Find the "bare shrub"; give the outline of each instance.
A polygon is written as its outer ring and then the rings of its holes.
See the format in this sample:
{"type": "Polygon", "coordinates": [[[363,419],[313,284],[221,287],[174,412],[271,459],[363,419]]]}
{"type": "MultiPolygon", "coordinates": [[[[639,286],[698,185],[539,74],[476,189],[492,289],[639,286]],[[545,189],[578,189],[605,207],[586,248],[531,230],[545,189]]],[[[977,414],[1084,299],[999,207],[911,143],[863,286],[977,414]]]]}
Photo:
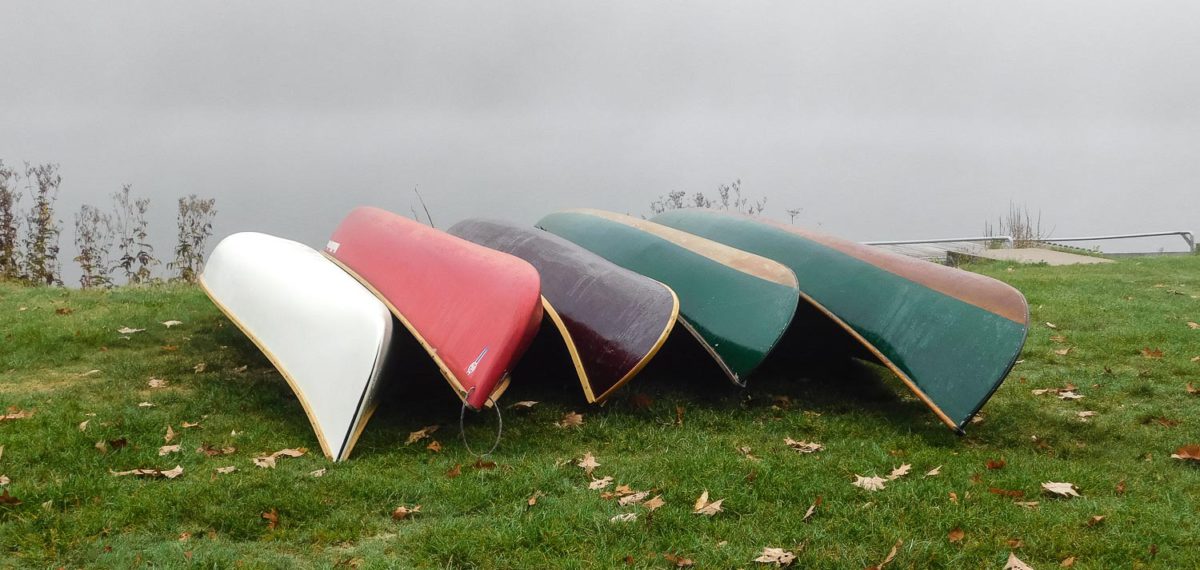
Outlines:
{"type": "Polygon", "coordinates": [[[23,277],[33,284],[62,285],[58,262],[60,226],[54,218],[54,205],[62,179],[56,164],[45,164],[31,167],[27,162],[25,176],[28,189],[33,202],[25,220],[26,226],[25,249],[23,258],[23,277]]]}
{"type": "Polygon", "coordinates": [[[75,217],[75,240],[77,255],[74,259],[81,269],[80,284],[82,288],[111,287],[113,283],[110,276],[109,255],[113,237],[112,217],[95,206],[83,205],[75,217]]]}
{"type": "Polygon", "coordinates": [[[216,213],[215,206],[215,199],[199,199],[193,194],[178,200],[178,239],[175,251],[175,260],[167,264],[167,268],[177,271],[177,280],[192,283],[196,282],[203,267],[207,241],[212,233],[212,220],[216,213]]]}
{"type": "Polygon", "coordinates": [[[149,198],[134,198],[131,194],[131,185],[126,184],[120,192],[112,194],[114,205],[113,222],[117,237],[117,250],[119,257],[113,270],[120,269],[124,274],[128,284],[138,284],[151,282],[152,277],[152,267],[159,264],[153,253],[153,247],[147,243],[148,237],[146,214],[148,210],[149,198]]]}
{"type": "Polygon", "coordinates": [[[16,212],[17,205],[21,197],[16,188],[19,177],[18,172],[5,166],[0,159],[0,280],[18,280],[21,276],[21,263],[18,239],[19,233],[20,219],[16,212]]]}
{"type": "MultiPolygon", "coordinates": [[[[1025,204],[1020,206],[1010,202],[1008,212],[1003,216],[998,218],[997,225],[993,226],[990,222],[985,222],[984,236],[1009,236],[1013,238],[1013,246],[1018,248],[1035,247],[1050,237],[1052,231],[1043,231],[1041,224],[1041,215],[1040,211],[1033,215],[1025,204]]],[[[1000,242],[993,242],[992,247],[998,246],[1000,242]]]]}
{"type": "Polygon", "coordinates": [[[760,215],[765,208],[766,198],[752,200],[742,195],[740,179],[728,184],[719,185],[714,195],[710,196],[700,192],[692,194],[690,199],[685,191],[673,191],[663,195],[654,200],[649,204],[653,216],[670,210],[688,207],[726,210],[751,215],[760,215]]]}

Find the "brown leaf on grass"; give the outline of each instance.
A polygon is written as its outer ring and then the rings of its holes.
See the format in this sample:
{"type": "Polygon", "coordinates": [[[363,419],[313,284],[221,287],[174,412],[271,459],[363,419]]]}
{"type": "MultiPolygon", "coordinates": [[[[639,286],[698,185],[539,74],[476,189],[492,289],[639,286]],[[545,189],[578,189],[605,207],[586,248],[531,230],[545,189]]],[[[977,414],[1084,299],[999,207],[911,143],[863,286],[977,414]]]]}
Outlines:
{"type": "Polygon", "coordinates": [[[718,513],[723,511],[722,506],[724,499],[720,499],[712,502],[709,501],[709,494],[706,489],[697,500],[694,506],[693,514],[711,517],[718,513]]]}
{"type": "Polygon", "coordinates": [[[633,522],[637,520],[637,513],[626,513],[614,516],[610,518],[610,522],[633,522]]]}
{"type": "Polygon", "coordinates": [[[996,470],[1003,469],[1006,465],[1006,461],[1003,459],[989,459],[986,463],[986,468],[990,470],[996,470]]]}
{"type": "Polygon", "coordinates": [[[1155,359],[1159,359],[1163,357],[1163,351],[1160,349],[1151,349],[1148,347],[1146,347],[1141,350],[1141,353],[1144,358],[1155,359]]]}
{"type": "Polygon", "coordinates": [[[637,410],[646,410],[650,408],[654,405],[654,399],[646,393],[638,392],[629,397],[628,401],[631,407],[637,410]]]}
{"type": "Polygon", "coordinates": [[[160,447],[158,451],[158,456],[164,456],[171,453],[176,453],[180,451],[180,444],[175,444],[173,445],[165,445],[160,447]]]}
{"type": "Polygon", "coordinates": [[[1186,392],[1189,394],[1194,395],[1200,394],[1200,389],[1195,388],[1192,383],[1189,382],[1185,387],[1186,392]]]}
{"type": "Polygon", "coordinates": [[[1200,329],[1200,323],[1194,322],[1189,320],[1186,324],[1190,329],[1195,330],[1200,329]]]}
{"type": "Polygon", "coordinates": [[[791,565],[796,559],[795,554],[782,548],[764,547],[762,553],[753,561],[762,564],[771,564],[777,567],[783,567],[791,565]]]}
{"type": "Polygon", "coordinates": [[[185,429],[200,428],[202,429],[200,422],[191,422],[183,421],[181,424],[181,428],[185,429]]]}
{"type": "Polygon", "coordinates": [[[815,453],[824,449],[823,445],[817,442],[799,441],[793,440],[790,438],[785,438],[784,442],[788,447],[797,452],[803,454],[815,453]]]}
{"type": "Polygon", "coordinates": [[[1052,329],[1058,329],[1058,326],[1053,323],[1049,322],[1045,322],[1044,325],[1049,328],[1052,329]]]}
{"type": "Polygon", "coordinates": [[[960,528],[957,527],[948,532],[947,538],[950,543],[961,543],[965,536],[965,532],[960,528]]]}
{"type": "Polygon", "coordinates": [[[878,564],[867,568],[867,570],[882,570],[885,566],[893,561],[897,554],[899,547],[903,544],[903,540],[898,540],[894,546],[891,549],[885,559],[878,564]]]}
{"type": "Polygon", "coordinates": [[[421,505],[415,505],[411,507],[400,505],[392,511],[391,516],[393,520],[404,520],[421,512],[421,505]]]}
{"type": "Polygon", "coordinates": [[[512,404],[508,406],[508,409],[521,410],[528,410],[532,408],[540,402],[529,400],[525,401],[519,401],[512,404]]]}
{"type": "Polygon", "coordinates": [[[8,489],[4,489],[0,495],[0,505],[9,505],[14,506],[22,504],[22,501],[10,495],[8,489]]]}
{"type": "Polygon", "coordinates": [[[173,479],[179,476],[183,473],[183,468],[178,465],[174,468],[169,470],[162,470],[154,468],[142,468],[119,472],[110,470],[110,474],[114,476],[129,476],[153,478],[164,477],[169,479],[173,479]]]}
{"type": "Polygon", "coordinates": [[[1059,391],[1058,394],[1059,399],[1064,400],[1078,400],[1084,398],[1084,396],[1070,390],[1065,390],[1063,391],[1059,391]]]}
{"type": "Polygon", "coordinates": [[[209,457],[223,456],[232,454],[236,452],[236,448],[231,446],[219,448],[218,449],[207,443],[205,443],[196,449],[197,453],[202,453],[209,457]]]}
{"type": "Polygon", "coordinates": [[[260,517],[268,522],[267,526],[268,530],[273,530],[278,527],[279,521],[278,514],[276,509],[272,508],[270,511],[261,513],[260,517]]]}
{"type": "Polygon", "coordinates": [[[128,335],[136,333],[145,331],[145,329],[141,329],[126,327],[128,326],[124,326],[116,330],[120,335],[128,335]]]}
{"type": "Polygon", "coordinates": [[[55,310],[55,314],[62,316],[73,314],[73,310],[69,307],[60,307],[55,310]]]}
{"type": "Polygon", "coordinates": [[[882,490],[884,489],[886,480],[877,476],[865,477],[855,474],[855,479],[852,483],[853,485],[872,492],[882,490]]]}
{"type": "Polygon", "coordinates": [[[310,472],[309,474],[311,477],[318,478],[323,477],[327,472],[327,468],[322,468],[310,472]]]}
{"type": "Polygon", "coordinates": [[[0,416],[0,422],[13,420],[26,419],[33,416],[34,412],[21,410],[13,406],[8,406],[6,414],[0,416]]]}
{"type": "Polygon", "coordinates": [[[685,408],[681,405],[676,405],[676,414],[675,425],[678,427],[682,427],[684,424],[684,420],[685,408]]]}
{"type": "Polygon", "coordinates": [[[199,374],[205,372],[206,368],[207,368],[207,364],[203,362],[199,362],[193,367],[194,373],[199,374]]]}
{"type": "Polygon", "coordinates": [[[1021,502],[1023,501],[1018,501],[1013,503],[1016,505],[1025,508],[1030,508],[1030,509],[1038,507],[1040,503],[1039,501],[1029,501],[1021,502]]]}
{"type": "Polygon", "coordinates": [[[477,470],[491,470],[496,468],[497,464],[493,461],[487,460],[480,458],[473,464],[473,468],[477,470]]]}
{"type": "Polygon", "coordinates": [[[97,369],[93,369],[79,374],[78,377],[82,378],[87,377],[101,373],[101,370],[97,369]]]}
{"type": "Polygon", "coordinates": [[[1011,553],[1002,570],[1033,570],[1033,568],[1029,566],[1015,556],[1015,553],[1011,553]]]}
{"type": "Polygon", "coordinates": [[[1068,498],[1075,497],[1080,497],[1075,486],[1071,483],[1067,482],[1045,482],[1041,485],[1046,493],[1056,496],[1068,498]]]}
{"type": "Polygon", "coordinates": [[[0,475],[0,486],[4,486],[8,485],[12,482],[11,481],[9,477],[5,475],[0,475]]]}
{"type": "Polygon", "coordinates": [[[902,465],[892,470],[887,479],[888,481],[892,481],[897,479],[906,475],[910,472],[911,468],[911,464],[902,464],[902,465]]]}
{"type": "Polygon", "coordinates": [[[138,407],[144,408],[153,407],[156,405],[150,402],[144,401],[138,404],[138,407]]]}
{"type": "Polygon", "coordinates": [[[760,458],[756,457],[751,452],[751,448],[747,446],[740,446],[735,449],[744,457],[751,460],[756,461],[760,461],[760,458]]]}
{"type": "Polygon", "coordinates": [[[176,345],[162,345],[161,350],[168,352],[173,352],[178,351],[179,347],[176,345]]]}
{"type": "Polygon", "coordinates": [[[434,440],[426,446],[426,449],[434,453],[438,453],[442,450],[442,446],[438,440],[434,440]]]}
{"type": "Polygon", "coordinates": [[[248,365],[243,365],[232,369],[231,371],[236,374],[241,374],[245,373],[248,369],[248,365]]]}
{"type": "Polygon", "coordinates": [[[1200,445],[1196,444],[1190,444],[1178,448],[1171,456],[1171,458],[1187,461],[1193,461],[1200,462],[1200,445]]]}
{"type": "Polygon", "coordinates": [[[584,422],[583,415],[572,411],[564,415],[560,421],[554,423],[554,425],[560,428],[566,428],[582,426],[584,422]]]}
{"type": "Polygon", "coordinates": [[[1050,335],[1050,340],[1056,343],[1062,343],[1067,341],[1066,337],[1062,335],[1050,335]]]}
{"type": "Polygon", "coordinates": [[[1059,566],[1064,568],[1068,568],[1073,567],[1076,561],[1076,556],[1071,556],[1061,561],[1059,566]]]}
{"type": "Polygon", "coordinates": [[[529,507],[535,506],[539,498],[545,496],[544,492],[537,490],[528,498],[526,502],[529,507]]]}
{"type": "Polygon", "coordinates": [[[641,505],[652,512],[663,506],[665,502],[661,497],[661,495],[658,495],[646,501],[641,505]]]}
{"type": "Polygon", "coordinates": [[[276,464],[276,460],[280,457],[299,457],[307,453],[307,448],[298,448],[292,449],[290,448],[277,451],[269,455],[256,457],[253,458],[253,463],[260,468],[275,468],[276,464]]]}
{"type": "Polygon", "coordinates": [[[1057,349],[1053,351],[1056,355],[1065,356],[1069,354],[1073,349],[1073,347],[1069,347],[1062,349],[1057,349]]]}
{"type": "Polygon", "coordinates": [[[216,474],[228,474],[237,471],[236,466],[228,466],[224,467],[220,467],[215,469],[216,474]]]}
{"type": "Polygon", "coordinates": [[[170,425],[167,425],[164,437],[164,442],[169,443],[178,436],[177,434],[170,425]]]}
{"type": "Polygon", "coordinates": [[[461,475],[461,464],[456,464],[446,472],[446,477],[450,479],[456,478],[461,475]]]}
{"type": "Polygon", "coordinates": [[[989,488],[988,492],[993,494],[1010,498],[1022,498],[1025,496],[1025,492],[1021,490],[1009,490],[997,488],[989,488]]]}
{"type": "Polygon", "coordinates": [[[1098,415],[1096,411],[1084,410],[1086,411],[1081,411],[1076,414],[1080,419],[1080,420],[1085,422],[1089,420],[1087,419],[1098,415]]]}
{"type": "Polygon", "coordinates": [[[82,432],[86,430],[90,421],[91,420],[86,420],[78,424],[78,430],[82,432]]]}
{"type": "Polygon", "coordinates": [[[1086,527],[1093,527],[1099,524],[1105,520],[1107,516],[1101,515],[1094,515],[1087,520],[1086,527]]]}
{"type": "Polygon", "coordinates": [[[642,492],[632,493],[619,499],[617,503],[621,506],[627,506],[631,504],[641,503],[643,501],[649,496],[649,491],[644,491],[642,492]]]}
{"type": "Polygon", "coordinates": [[[154,389],[160,389],[166,387],[168,383],[166,380],[160,378],[152,377],[147,382],[148,387],[154,389]]]}
{"type": "Polygon", "coordinates": [[[814,502],[806,511],[806,512],[802,518],[802,522],[807,522],[815,513],[818,507],[822,504],[823,500],[823,496],[818,496],[814,502]]]}
{"type": "Polygon", "coordinates": [[[601,464],[597,462],[595,458],[590,451],[585,453],[584,456],[577,462],[577,466],[584,469],[585,473],[590,475],[595,469],[601,465],[601,464]]]}
{"type": "Polygon", "coordinates": [[[1190,362],[1196,363],[1194,362],[1200,362],[1200,356],[1196,356],[1192,358],[1191,357],[1190,362]]]}
{"type": "Polygon", "coordinates": [[[599,490],[604,489],[611,485],[614,479],[610,476],[605,476],[604,478],[592,480],[589,484],[588,487],[589,490],[599,490]]]}
{"type": "Polygon", "coordinates": [[[676,568],[686,568],[693,567],[695,563],[692,559],[668,553],[664,553],[663,558],[669,562],[673,563],[676,568]]]}
{"type": "Polygon", "coordinates": [[[160,323],[167,328],[171,328],[171,327],[184,324],[180,321],[176,320],[170,320],[160,323]]]}
{"type": "Polygon", "coordinates": [[[405,445],[408,445],[420,440],[427,438],[439,429],[439,425],[430,425],[432,426],[427,426],[416,431],[410,432],[406,440],[405,445]]]}
{"type": "Polygon", "coordinates": [[[1123,495],[1126,491],[1126,482],[1124,478],[1116,484],[1115,488],[1115,492],[1119,495],[1123,495]]]}
{"type": "Polygon", "coordinates": [[[942,466],[939,465],[925,474],[926,478],[930,477],[939,476],[940,474],[940,470],[942,466]]]}

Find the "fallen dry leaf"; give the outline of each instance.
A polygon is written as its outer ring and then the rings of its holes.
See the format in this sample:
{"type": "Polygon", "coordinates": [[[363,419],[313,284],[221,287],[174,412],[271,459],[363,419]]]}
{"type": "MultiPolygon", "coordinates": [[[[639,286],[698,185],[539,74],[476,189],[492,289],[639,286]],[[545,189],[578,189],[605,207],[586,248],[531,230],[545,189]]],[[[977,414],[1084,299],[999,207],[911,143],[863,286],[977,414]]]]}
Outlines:
{"type": "Polygon", "coordinates": [[[723,511],[722,506],[724,499],[720,499],[709,503],[709,494],[706,489],[695,503],[693,514],[708,516],[713,516],[718,513],[723,511]]]}
{"type": "Polygon", "coordinates": [[[164,437],[164,442],[168,443],[177,437],[177,434],[170,425],[167,425],[164,437]]]}
{"type": "Polygon", "coordinates": [[[201,428],[202,430],[200,422],[189,422],[185,421],[181,423],[181,428],[188,429],[201,428]]]}
{"type": "Polygon", "coordinates": [[[806,512],[802,518],[802,522],[807,522],[815,513],[817,509],[823,501],[823,497],[819,495],[814,502],[806,511],[806,512]]]}
{"type": "Polygon", "coordinates": [[[124,326],[117,330],[118,333],[124,335],[128,335],[144,331],[146,329],[141,329],[126,327],[124,326]]]}
{"type": "Polygon", "coordinates": [[[785,438],[784,442],[788,447],[797,452],[803,454],[813,453],[824,449],[823,445],[817,442],[799,441],[793,440],[790,438],[785,438]]]}
{"type": "Polygon", "coordinates": [[[1195,330],[1200,329],[1200,323],[1189,321],[1188,320],[1187,325],[1190,329],[1191,329],[1195,330]]]}
{"type": "Polygon", "coordinates": [[[572,411],[564,415],[560,421],[554,423],[554,425],[561,428],[578,427],[584,424],[583,415],[572,411]]]}
{"type": "Polygon", "coordinates": [[[255,465],[261,468],[275,468],[277,458],[282,457],[299,457],[307,453],[307,448],[299,448],[293,449],[289,448],[278,451],[266,456],[254,457],[252,460],[255,465]]]}
{"type": "Polygon", "coordinates": [[[0,416],[0,421],[4,421],[24,419],[31,417],[34,413],[33,411],[28,411],[20,410],[11,406],[7,410],[6,414],[0,416]]]}
{"type": "Polygon", "coordinates": [[[8,489],[4,489],[2,493],[0,493],[0,505],[9,505],[14,506],[22,504],[22,501],[10,495],[8,489]]]}
{"type": "Polygon", "coordinates": [[[1192,383],[1189,382],[1185,387],[1186,392],[1190,394],[1195,395],[1200,394],[1200,389],[1195,388],[1192,383]]]}
{"type": "Polygon", "coordinates": [[[1200,445],[1196,444],[1190,444],[1179,448],[1171,456],[1171,458],[1182,460],[1200,462],[1200,445]]]}
{"type": "Polygon", "coordinates": [[[204,373],[207,367],[207,364],[203,362],[199,362],[193,368],[195,374],[204,373]]]}
{"type": "Polygon", "coordinates": [[[1029,566],[1015,556],[1015,553],[1011,553],[1003,569],[1004,570],[1033,570],[1033,568],[1029,566]]]}
{"type": "Polygon", "coordinates": [[[268,523],[267,529],[271,530],[277,528],[279,522],[277,510],[273,508],[270,511],[261,513],[261,518],[266,520],[268,523]]]}
{"type": "Polygon", "coordinates": [[[1119,495],[1123,495],[1126,491],[1126,482],[1124,478],[1116,484],[1115,488],[1115,492],[1119,495]]]}
{"type": "Polygon", "coordinates": [[[101,373],[101,370],[97,369],[94,369],[87,371],[78,375],[81,378],[90,376],[101,373]]]}
{"type": "Polygon", "coordinates": [[[168,383],[166,380],[158,378],[152,377],[148,381],[148,386],[153,389],[164,388],[168,383]]]}
{"type": "Polygon", "coordinates": [[[618,501],[619,506],[626,506],[644,501],[649,495],[649,491],[644,491],[635,493],[622,497],[618,501]]]}
{"type": "Polygon", "coordinates": [[[431,425],[410,433],[407,438],[405,444],[408,445],[417,441],[427,438],[439,429],[439,425],[431,425]]]}
{"type": "Polygon", "coordinates": [[[134,476],[155,478],[160,477],[164,477],[169,479],[173,479],[179,476],[183,473],[183,468],[178,465],[174,468],[169,470],[163,470],[152,468],[142,468],[125,471],[109,471],[114,476],[126,476],[130,475],[134,476]]]}
{"type": "Polygon", "coordinates": [[[751,454],[751,448],[747,446],[740,446],[735,449],[743,456],[748,459],[755,461],[759,461],[761,459],[751,454]]]}
{"type": "Polygon", "coordinates": [[[637,513],[626,513],[614,516],[610,518],[610,522],[633,522],[637,520],[637,513]]]}
{"type": "Polygon", "coordinates": [[[1141,353],[1144,358],[1155,359],[1159,359],[1163,357],[1163,351],[1160,349],[1151,349],[1148,347],[1146,347],[1141,350],[1141,353]]]}
{"type": "Polygon", "coordinates": [[[992,487],[988,489],[988,492],[997,495],[1012,498],[1022,498],[1025,496],[1025,492],[1021,490],[1009,490],[992,487]]]}
{"type": "Polygon", "coordinates": [[[1078,400],[1085,397],[1073,391],[1066,390],[1064,391],[1060,391],[1058,394],[1059,399],[1064,400],[1078,400]]]}
{"type": "Polygon", "coordinates": [[[1086,422],[1088,418],[1098,415],[1096,411],[1084,410],[1086,411],[1081,411],[1076,414],[1081,420],[1086,422]]]}
{"type": "Polygon", "coordinates": [[[390,515],[394,520],[403,520],[415,515],[421,511],[421,505],[415,505],[412,507],[408,507],[404,505],[397,506],[390,515]]]}
{"type": "Polygon", "coordinates": [[[488,470],[495,469],[497,465],[496,463],[492,461],[480,458],[473,464],[473,468],[477,470],[488,470]]]}
{"type": "Polygon", "coordinates": [[[1102,522],[1106,519],[1106,516],[1100,515],[1094,515],[1087,520],[1086,526],[1093,527],[1102,522]]]}
{"type": "Polygon", "coordinates": [[[1049,337],[1051,341],[1058,343],[1062,343],[1066,341],[1067,340],[1065,336],[1061,335],[1052,335],[1049,337]]]}
{"type": "Polygon", "coordinates": [[[788,566],[794,562],[796,558],[795,554],[782,548],[764,547],[763,552],[753,561],[764,564],[772,564],[778,567],[788,566]]]}
{"type": "Polygon", "coordinates": [[[175,453],[180,451],[180,444],[175,444],[173,445],[165,445],[160,447],[158,451],[158,456],[164,456],[171,453],[175,453]]]}
{"type": "Polygon", "coordinates": [[[1058,329],[1058,326],[1053,323],[1049,322],[1045,322],[1044,325],[1049,328],[1052,329],[1058,329]]]}
{"type": "Polygon", "coordinates": [[[170,328],[179,325],[184,324],[180,321],[176,320],[169,320],[161,323],[164,327],[170,328]]]}
{"type": "Polygon", "coordinates": [[[902,464],[902,465],[892,470],[887,479],[889,481],[895,480],[906,475],[910,472],[911,468],[911,464],[902,464]]]}
{"type": "Polygon", "coordinates": [[[868,491],[878,491],[884,489],[886,480],[882,478],[874,476],[870,477],[865,477],[855,474],[855,480],[852,484],[868,491]]]}
{"type": "Polygon", "coordinates": [[[1035,508],[1041,503],[1038,501],[1019,501],[1013,503],[1016,505],[1025,508],[1035,508]]]}
{"type": "Polygon", "coordinates": [[[939,465],[925,474],[925,477],[930,477],[939,476],[940,474],[940,470],[942,466],[939,465]]]}
{"type": "Polygon", "coordinates": [[[146,408],[155,406],[156,405],[152,403],[147,401],[143,401],[138,404],[138,407],[146,408]]]}
{"type": "Polygon", "coordinates": [[[215,469],[215,472],[219,474],[227,474],[235,472],[238,468],[235,466],[227,466],[225,467],[220,467],[215,469]]]}
{"type": "Polygon", "coordinates": [[[527,500],[527,505],[531,507],[535,505],[540,497],[544,496],[544,493],[539,490],[533,493],[527,500]]]}
{"type": "Polygon", "coordinates": [[[990,458],[986,463],[986,468],[990,470],[996,470],[1003,469],[1006,465],[1006,461],[1003,459],[995,460],[990,458]]]}
{"type": "Polygon", "coordinates": [[[1068,348],[1061,349],[1057,349],[1053,351],[1056,355],[1063,356],[1064,356],[1070,353],[1073,349],[1073,347],[1066,347],[1068,348]]]}
{"type": "Polygon", "coordinates": [[[585,453],[583,457],[577,462],[577,466],[583,468],[586,474],[591,474],[595,468],[599,467],[601,464],[597,462],[595,458],[590,451],[585,453]]]}
{"type": "Polygon", "coordinates": [[[312,471],[308,474],[315,478],[319,478],[324,476],[327,472],[327,468],[323,468],[312,471]]]}
{"type": "Polygon", "coordinates": [[[903,540],[898,540],[894,546],[893,546],[884,560],[877,565],[869,567],[867,570],[882,570],[888,564],[893,561],[897,554],[899,547],[903,544],[903,540]]]}
{"type": "Polygon", "coordinates": [[[694,561],[688,558],[668,553],[664,553],[662,558],[674,564],[675,568],[686,568],[693,567],[695,563],[694,561]]]}
{"type": "Polygon", "coordinates": [[[90,421],[91,420],[86,420],[78,424],[78,430],[82,432],[86,430],[90,421]]]}
{"type": "Polygon", "coordinates": [[[436,440],[434,440],[426,446],[426,449],[434,453],[439,453],[442,449],[440,442],[436,440]]]}
{"type": "Polygon", "coordinates": [[[210,457],[229,455],[236,452],[236,448],[231,446],[216,448],[205,442],[202,446],[196,449],[197,453],[202,453],[210,457]]]}
{"type": "Polygon", "coordinates": [[[661,497],[661,495],[658,495],[644,502],[642,506],[651,512],[660,508],[666,503],[661,497]]]}
{"type": "Polygon", "coordinates": [[[1064,568],[1068,568],[1073,567],[1076,561],[1076,557],[1072,556],[1061,561],[1059,566],[1064,568]]]}
{"type": "Polygon", "coordinates": [[[462,468],[461,464],[456,464],[446,472],[446,477],[451,479],[459,477],[461,474],[461,468],[462,468]]]}
{"type": "Polygon", "coordinates": [[[610,476],[605,476],[604,478],[592,480],[587,487],[591,490],[599,490],[604,489],[611,485],[614,479],[610,476]]]}
{"type": "Polygon", "coordinates": [[[519,401],[512,404],[507,409],[528,410],[540,403],[536,401],[527,400],[525,401],[519,401]]]}
{"type": "Polygon", "coordinates": [[[1040,486],[1048,493],[1057,496],[1070,498],[1071,497],[1080,497],[1075,486],[1071,483],[1065,482],[1045,482],[1040,486]]]}
{"type": "Polygon", "coordinates": [[[11,482],[10,478],[5,475],[0,475],[0,486],[5,486],[10,484],[11,482]]]}
{"type": "Polygon", "coordinates": [[[954,543],[958,543],[962,541],[965,536],[965,532],[960,528],[956,527],[949,532],[947,537],[949,542],[954,543]]]}

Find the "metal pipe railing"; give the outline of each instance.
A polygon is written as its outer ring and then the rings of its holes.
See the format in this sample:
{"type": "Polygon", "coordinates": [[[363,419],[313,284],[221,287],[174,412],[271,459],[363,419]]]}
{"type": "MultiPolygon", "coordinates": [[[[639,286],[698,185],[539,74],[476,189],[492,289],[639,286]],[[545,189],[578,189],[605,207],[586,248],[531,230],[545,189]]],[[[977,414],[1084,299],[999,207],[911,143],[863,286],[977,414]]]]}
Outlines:
{"type": "Polygon", "coordinates": [[[1015,241],[1011,236],[982,236],[978,237],[950,238],[923,239],[915,240],[901,240],[875,241],[863,242],[864,245],[905,245],[935,243],[970,242],[983,241],[1002,241],[1006,242],[1008,248],[1013,248],[1015,241]]]}
{"type": "Polygon", "coordinates": [[[1149,232],[1141,233],[1078,237],[1058,238],[1047,238],[1038,241],[1053,243],[1057,242],[1080,241],[1095,241],[1115,239],[1122,239],[1165,236],[1178,235],[1182,237],[1187,244],[1189,252],[1195,253],[1196,249],[1194,234],[1189,231],[1168,231],[1164,232],[1149,232]]]}

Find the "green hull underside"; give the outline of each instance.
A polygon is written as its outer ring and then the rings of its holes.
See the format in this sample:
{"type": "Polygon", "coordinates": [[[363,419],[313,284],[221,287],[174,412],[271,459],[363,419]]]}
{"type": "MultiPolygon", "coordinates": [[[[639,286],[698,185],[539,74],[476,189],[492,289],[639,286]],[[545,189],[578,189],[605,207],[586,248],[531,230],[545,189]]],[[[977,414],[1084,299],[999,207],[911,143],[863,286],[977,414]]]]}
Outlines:
{"type": "MultiPolygon", "coordinates": [[[[849,328],[943,418],[960,432],[990,397],[1010,371],[1023,346],[1028,326],[1027,308],[1022,297],[1013,289],[1011,296],[1017,300],[1025,322],[1018,322],[897,274],[875,264],[769,223],[746,217],[701,210],[681,210],[658,215],[653,221],[779,261],[795,271],[801,292],[842,325],[849,328]]],[[[976,286],[1007,288],[1003,283],[991,281],[976,286]]],[[[931,264],[930,271],[944,272],[949,269],[931,264]]]]}
{"type": "Polygon", "coordinates": [[[744,385],[745,379],[765,358],[789,327],[799,301],[798,289],[751,275],[680,246],[664,238],[613,220],[581,212],[562,212],[548,215],[537,223],[538,227],[571,241],[621,266],[664,283],[675,291],[679,299],[681,320],[705,345],[734,383],[744,385]]]}

